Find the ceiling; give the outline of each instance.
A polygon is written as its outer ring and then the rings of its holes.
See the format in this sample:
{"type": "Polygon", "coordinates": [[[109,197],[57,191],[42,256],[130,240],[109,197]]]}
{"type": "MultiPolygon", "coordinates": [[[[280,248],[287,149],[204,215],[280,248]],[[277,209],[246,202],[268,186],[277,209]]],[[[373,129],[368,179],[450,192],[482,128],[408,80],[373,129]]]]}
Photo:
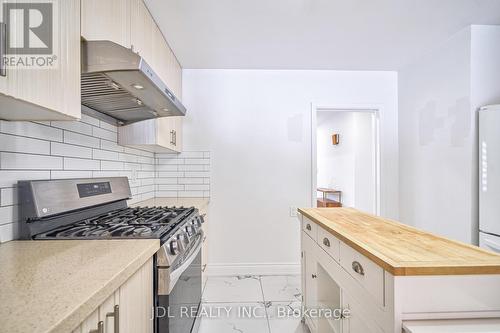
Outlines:
{"type": "Polygon", "coordinates": [[[146,0],[147,5],[184,68],[231,69],[325,69],[348,70],[396,70],[415,57],[443,41],[456,32],[470,24],[500,24],[500,0],[146,0]]]}

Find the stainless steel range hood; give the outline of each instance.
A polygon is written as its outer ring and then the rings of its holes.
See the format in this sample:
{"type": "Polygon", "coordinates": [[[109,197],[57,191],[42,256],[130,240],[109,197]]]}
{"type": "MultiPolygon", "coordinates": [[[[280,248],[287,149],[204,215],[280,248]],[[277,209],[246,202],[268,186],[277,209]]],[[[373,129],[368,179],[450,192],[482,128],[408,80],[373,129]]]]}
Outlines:
{"type": "Polygon", "coordinates": [[[127,124],[143,120],[167,116],[185,116],[186,109],[143,58],[131,50],[110,41],[82,41],[82,65],[81,84],[82,104],[91,109],[103,113],[116,119],[123,124],[127,124]]]}

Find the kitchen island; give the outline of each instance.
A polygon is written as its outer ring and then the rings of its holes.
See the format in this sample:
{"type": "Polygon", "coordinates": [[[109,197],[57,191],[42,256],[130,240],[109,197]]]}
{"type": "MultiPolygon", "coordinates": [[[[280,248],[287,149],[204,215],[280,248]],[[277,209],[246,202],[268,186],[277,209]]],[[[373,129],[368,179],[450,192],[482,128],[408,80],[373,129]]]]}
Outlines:
{"type": "Polygon", "coordinates": [[[159,249],[159,240],[151,239],[142,240],[66,240],[44,241],[12,241],[0,245],[0,332],[16,333],[69,332],[87,333],[92,330],[96,330],[100,321],[107,327],[114,324],[109,314],[114,315],[118,309],[123,314],[119,318],[120,332],[133,332],[138,321],[144,323],[144,327],[152,327],[152,323],[145,322],[145,311],[150,312],[153,304],[152,295],[152,257],[159,249]],[[133,312],[141,316],[140,320],[133,312]]]}
{"type": "Polygon", "coordinates": [[[304,304],[307,308],[329,308],[350,309],[350,316],[337,320],[306,315],[305,319],[312,332],[326,333],[330,332],[357,333],[401,333],[404,320],[420,320],[466,318],[489,318],[500,317],[500,256],[476,247],[447,239],[386,219],[370,215],[351,208],[314,208],[298,210],[302,225],[302,257],[304,304]]]}

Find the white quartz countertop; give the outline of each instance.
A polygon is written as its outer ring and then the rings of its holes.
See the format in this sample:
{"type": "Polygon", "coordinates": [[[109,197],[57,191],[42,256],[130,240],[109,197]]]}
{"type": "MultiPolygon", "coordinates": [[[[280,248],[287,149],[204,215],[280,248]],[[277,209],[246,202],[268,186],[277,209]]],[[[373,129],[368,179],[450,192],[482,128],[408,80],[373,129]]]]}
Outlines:
{"type": "Polygon", "coordinates": [[[160,248],[159,240],[67,240],[45,241],[11,241],[0,245],[0,332],[5,333],[71,332],[75,328],[143,265],[160,248]]]}

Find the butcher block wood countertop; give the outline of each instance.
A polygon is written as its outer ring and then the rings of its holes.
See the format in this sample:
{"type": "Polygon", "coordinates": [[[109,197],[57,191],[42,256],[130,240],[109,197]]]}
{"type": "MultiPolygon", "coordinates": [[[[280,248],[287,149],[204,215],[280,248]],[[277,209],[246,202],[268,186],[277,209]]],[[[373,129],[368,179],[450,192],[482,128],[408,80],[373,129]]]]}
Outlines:
{"type": "Polygon", "coordinates": [[[364,255],[388,272],[395,276],[494,274],[500,274],[500,255],[470,245],[434,235],[430,233],[387,219],[361,212],[352,208],[300,208],[299,212],[348,245],[364,255]]]}

